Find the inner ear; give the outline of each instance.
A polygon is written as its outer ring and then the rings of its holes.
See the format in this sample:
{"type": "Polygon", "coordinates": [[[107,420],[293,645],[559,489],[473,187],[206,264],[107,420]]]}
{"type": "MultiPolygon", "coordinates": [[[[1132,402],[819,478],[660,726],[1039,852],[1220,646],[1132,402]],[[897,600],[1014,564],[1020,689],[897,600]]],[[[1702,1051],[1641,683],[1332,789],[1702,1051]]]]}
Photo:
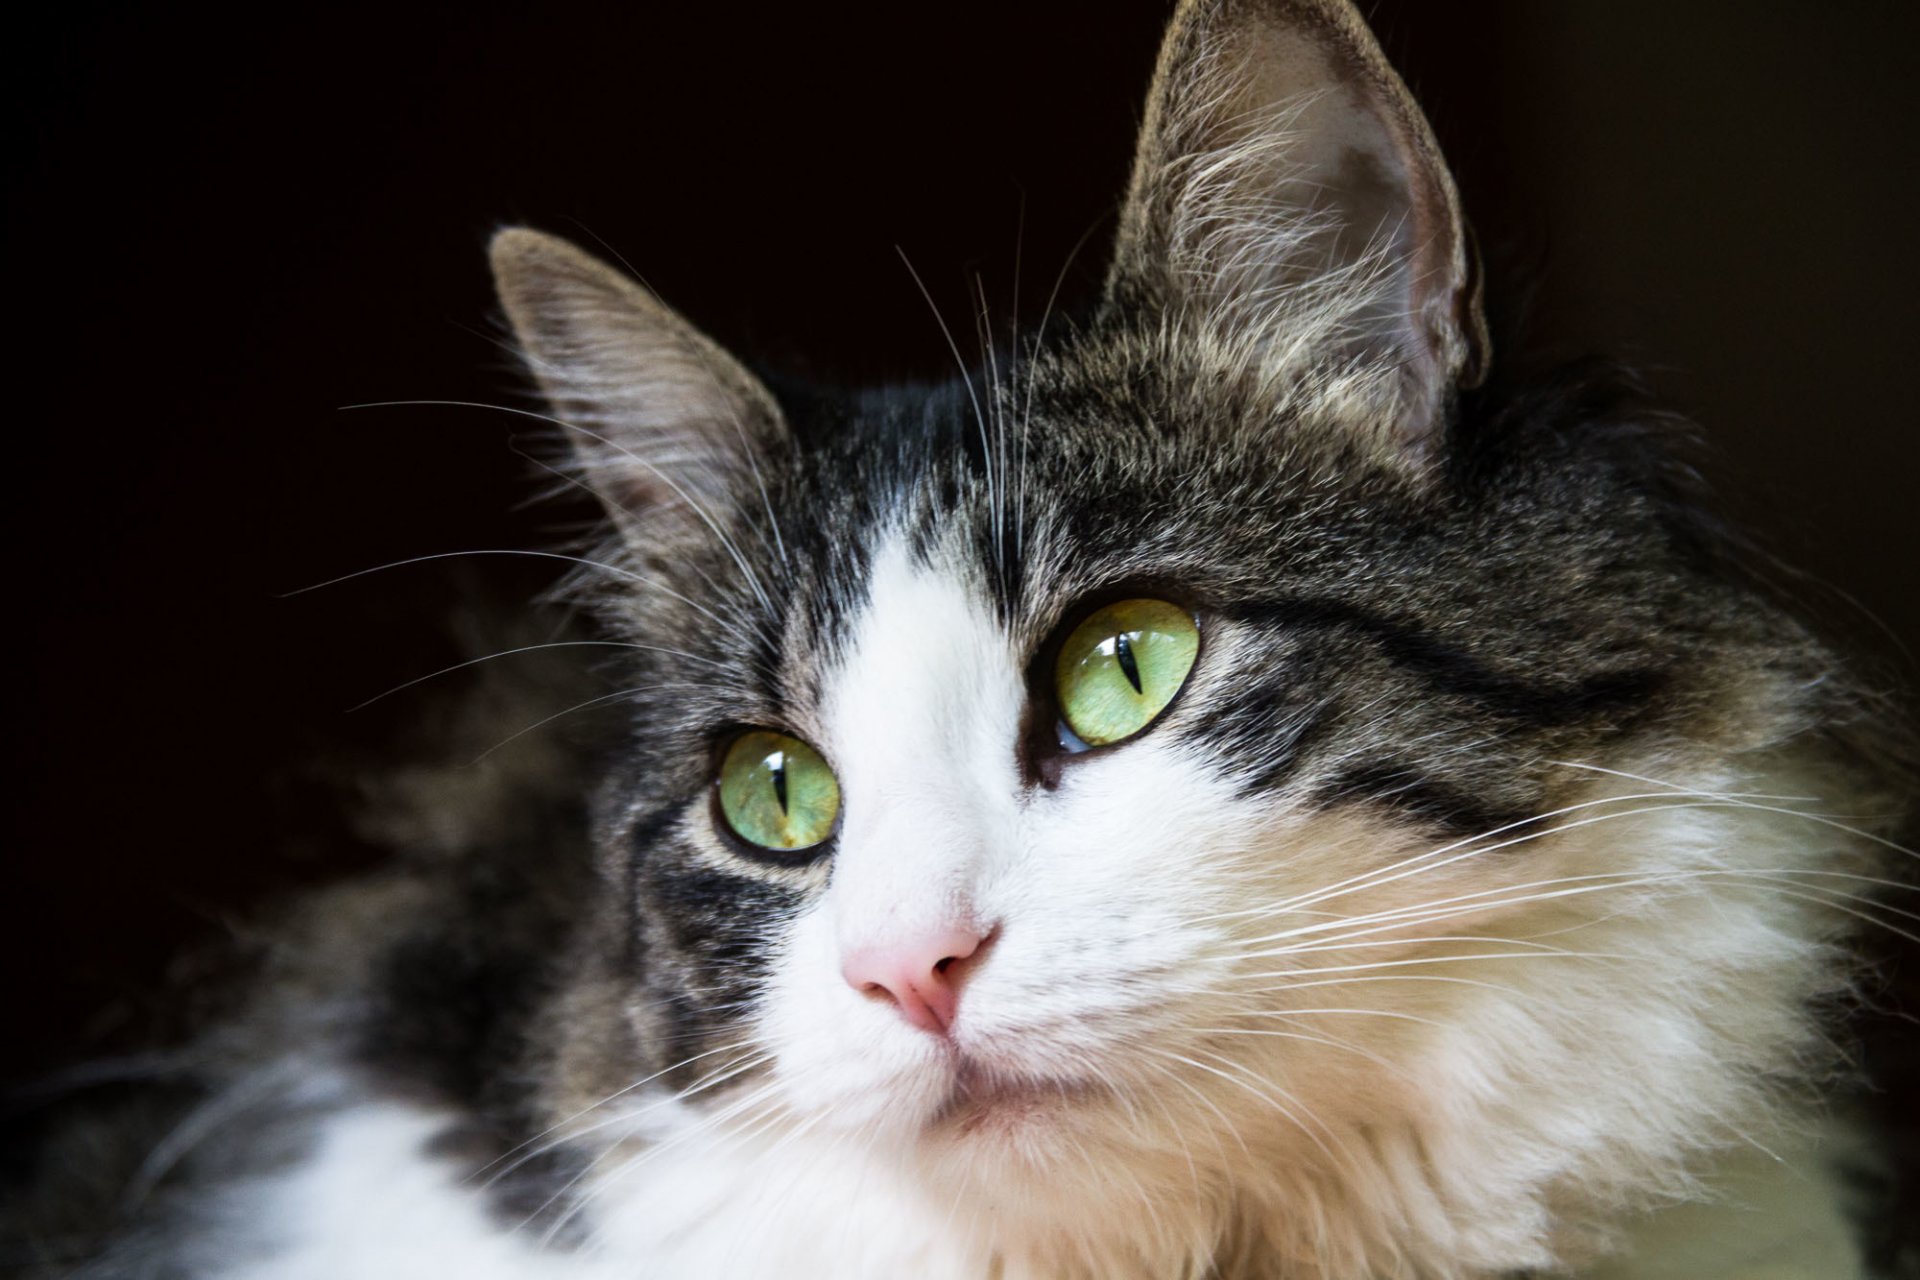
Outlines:
{"type": "Polygon", "coordinates": [[[498,294],[535,377],[566,431],[582,478],[621,521],[679,512],[709,525],[753,490],[758,456],[787,442],[783,419],[773,398],[759,381],[727,353],[629,277],[563,240],[521,227],[497,232],[489,249],[498,294]]]}
{"type": "Polygon", "coordinates": [[[1203,323],[1266,358],[1311,361],[1370,374],[1391,393],[1403,439],[1418,442],[1435,429],[1451,391],[1480,381],[1488,356],[1475,265],[1454,185],[1424,117],[1352,6],[1337,0],[1197,0],[1180,6],[1161,50],[1107,287],[1109,307],[1166,312],[1203,323]]]}

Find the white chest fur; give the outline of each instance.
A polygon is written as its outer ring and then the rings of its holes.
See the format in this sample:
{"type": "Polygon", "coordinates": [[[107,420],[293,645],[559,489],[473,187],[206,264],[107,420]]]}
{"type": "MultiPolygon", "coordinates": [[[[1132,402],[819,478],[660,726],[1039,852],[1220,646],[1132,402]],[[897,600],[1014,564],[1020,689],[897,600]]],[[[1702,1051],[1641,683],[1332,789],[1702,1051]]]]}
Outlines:
{"type": "Polygon", "coordinates": [[[228,1280],[410,1280],[444,1276],[472,1280],[609,1280],[642,1277],[840,1278],[916,1276],[942,1280],[988,1275],[990,1263],[954,1243],[959,1234],[942,1209],[906,1192],[895,1174],[848,1153],[794,1142],[667,1144],[580,1186],[587,1240],[567,1246],[547,1241],[547,1225],[521,1224],[491,1211],[481,1182],[466,1166],[431,1153],[428,1146],[449,1118],[405,1104],[382,1101],[351,1105],[322,1120],[307,1158],[279,1176],[227,1192],[217,1204],[218,1224],[207,1234],[227,1242],[222,1252],[195,1260],[206,1273],[228,1280]]]}
{"type": "MultiPolygon", "coordinates": [[[[860,1280],[912,1276],[932,1280],[1043,1280],[1018,1258],[988,1258],[966,1242],[979,1228],[980,1206],[940,1205],[908,1187],[898,1170],[849,1150],[803,1140],[669,1145],[586,1190],[587,1241],[568,1248],[544,1243],[545,1226],[521,1226],[490,1212],[484,1192],[464,1166],[427,1150],[447,1117],[406,1104],[382,1101],[349,1105],[323,1120],[306,1160],[271,1180],[228,1192],[217,1208],[228,1251],[196,1260],[203,1273],[225,1280],[374,1280],[614,1280],[728,1277],[743,1280],[860,1280]]],[[[1586,1274],[1599,1280],[1851,1280],[1860,1266],[1819,1151],[1810,1143],[1739,1154],[1713,1172],[1713,1201],[1681,1206],[1645,1220],[1632,1232],[1626,1253],[1586,1274]]]]}

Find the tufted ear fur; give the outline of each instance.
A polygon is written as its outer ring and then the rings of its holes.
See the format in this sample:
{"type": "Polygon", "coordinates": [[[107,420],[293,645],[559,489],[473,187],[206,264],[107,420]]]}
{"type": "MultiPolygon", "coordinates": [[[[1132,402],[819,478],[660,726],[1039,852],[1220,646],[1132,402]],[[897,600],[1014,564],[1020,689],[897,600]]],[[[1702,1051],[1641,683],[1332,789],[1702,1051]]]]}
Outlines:
{"type": "Polygon", "coordinates": [[[1383,399],[1402,443],[1424,451],[1438,429],[1451,391],[1479,382],[1488,356],[1476,269],[1453,183],[1424,117],[1347,0],[1186,0],[1176,13],[1160,53],[1107,286],[1107,304],[1195,320],[1264,361],[1308,362],[1317,374],[1363,375],[1375,401],[1383,399]]]}
{"type": "Polygon", "coordinates": [[[525,228],[507,228],[494,235],[489,253],[498,294],[539,385],[567,431],[583,478],[621,521],[673,514],[699,521],[714,521],[751,488],[755,456],[786,439],[780,410],[763,385],[714,343],[631,279],[564,240],[525,228]]]}

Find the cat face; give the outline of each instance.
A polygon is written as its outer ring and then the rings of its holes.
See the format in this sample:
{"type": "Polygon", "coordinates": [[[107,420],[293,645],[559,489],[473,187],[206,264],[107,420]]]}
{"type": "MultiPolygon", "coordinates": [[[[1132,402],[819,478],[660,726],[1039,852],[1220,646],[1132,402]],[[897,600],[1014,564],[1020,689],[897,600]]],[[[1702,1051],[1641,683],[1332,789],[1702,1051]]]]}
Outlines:
{"type": "MultiPolygon", "coordinates": [[[[1784,747],[1816,719],[1821,654],[1795,629],[1728,581],[1655,419],[1598,379],[1518,393],[1479,386],[1488,356],[1455,195],[1422,118],[1347,7],[1245,2],[1184,7],[1163,53],[1103,303],[1083,325],[989,359],[949,385],[840,396],[771,391],[634,284],[558,240],[509,230],[493,249],[506,309],[617,533],[590,596],[636,651],[632,750],[609,782],[602,830],[608,921],[595,963],[632,1033],[602,1072],[615,1085],[659,1072],[717,1124],[797,1134],[890,1162],[939,1194],[997,1204],[997,1231],[1109,1219],[1112,1199],[1264,1220],[1254,1205],[1369,1204],[1380,1241],[1459,1194],[1506,1196],[1537,1220],[1565,1180],[1668,1186],[1686,1150],[1756,1105],[1758,1075],[1806,1036],[1798,1002],[1825,978],[1835,918],[1815,893],[1796,905],[1725,879],[1806,852],[1730,793],[1802,768],[1784,747]]],[[[1860,854],[1836,836],[1814,857],[1833,868],[1860,854]]]]}

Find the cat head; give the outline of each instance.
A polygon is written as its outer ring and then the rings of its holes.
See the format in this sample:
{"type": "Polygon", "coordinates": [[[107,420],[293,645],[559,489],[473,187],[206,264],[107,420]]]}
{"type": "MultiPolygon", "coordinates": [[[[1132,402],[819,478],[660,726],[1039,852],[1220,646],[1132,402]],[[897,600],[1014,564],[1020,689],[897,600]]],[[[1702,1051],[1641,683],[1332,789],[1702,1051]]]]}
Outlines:
{"type": "MultiPolygon", "coordinates": [[[[573,450],[572,478],[602,497],[614,529],[592,597],[632,650],[632,748],[608,784],[601,834],[606,913],[582,966],[598,1064],[568,1086],[585,1099],[662,1071],[694,1112],[892,1161],[929,1196],[996,1204],[989,1235],[1180,1256],[1236,1230],[1279,1252],[1331,1250],[1360,1268],[1473,1219],[1490,1266],[1548,1265],[1558,1255],[1552,1207],[1577,1183],[1610,1203],[1678,1184],[1687,1154],[1746,1121],[1761,1077],[1805,1039],[1798,1003],[1826,975],[1833,914],[1737,883],[1741,867],[1810,856],[1727,792],[1769,789],[1820,710],[1818,649],[1727,577],[1657,419],[1598,383],[1478,390],[1490,367],[1474,257],[1453,185],[1422,116],[1350,7],[1327,0],[1210,0],[1181,7],[1163,48],[1103,295],[1083,323],[991,357],[950,384],[837,395],[768,386],[624,274],[545,234],[502,231],[492,257],[506,311],[573,450]]],[[[1854,857],[1831,835],[1818,858],[1854,857]]]]}

